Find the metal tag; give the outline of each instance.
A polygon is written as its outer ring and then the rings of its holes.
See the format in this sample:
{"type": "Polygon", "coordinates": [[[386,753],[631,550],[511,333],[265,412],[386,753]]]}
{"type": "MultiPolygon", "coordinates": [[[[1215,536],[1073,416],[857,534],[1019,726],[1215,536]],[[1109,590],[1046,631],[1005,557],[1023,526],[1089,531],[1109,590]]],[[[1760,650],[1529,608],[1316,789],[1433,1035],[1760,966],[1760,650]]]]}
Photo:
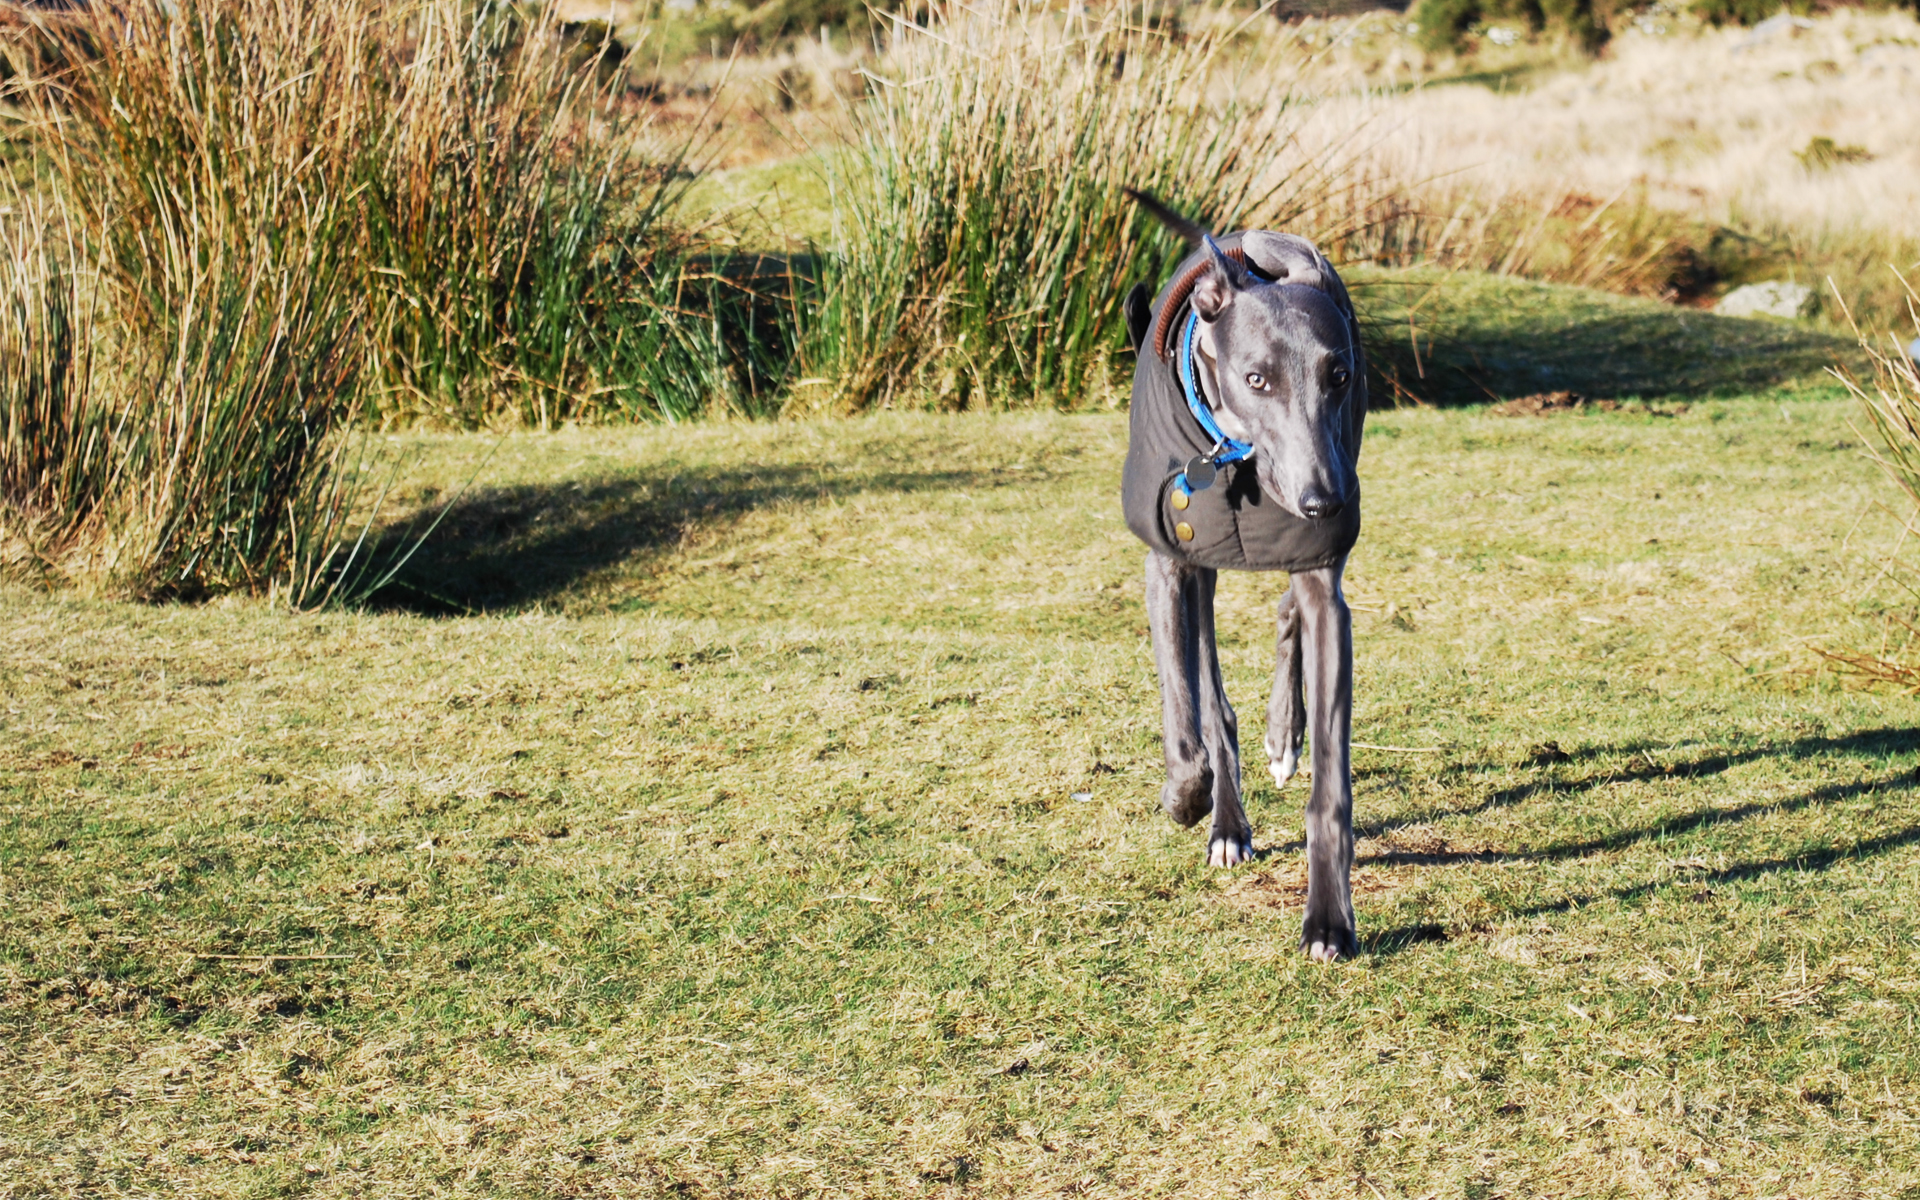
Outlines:
{"type": "Polygon", "coordinates": [[[1205,490],[1214,484],[1217,472],[1215,465],[1209,456],[1197,456],[1189,461],[1185,468],[1185,476],[1189,489],[1194,492],[1205,490]]]}

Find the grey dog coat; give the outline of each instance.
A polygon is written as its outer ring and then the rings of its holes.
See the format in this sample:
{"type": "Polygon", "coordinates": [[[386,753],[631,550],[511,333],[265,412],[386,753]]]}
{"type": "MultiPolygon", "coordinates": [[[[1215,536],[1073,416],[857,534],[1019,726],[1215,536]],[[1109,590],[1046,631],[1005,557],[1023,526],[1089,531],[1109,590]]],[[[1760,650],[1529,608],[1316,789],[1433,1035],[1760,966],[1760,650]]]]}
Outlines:
{"type": "MultiPolygon", "coordinates": [[[[1335,565],[1352,549],[1361,528],[1358,488],[1338,515],[1318,520],[1295,515],[1261,491],[1252,457],[1222,466],[1212,487],[1192,493],[1187,508],[1178,511],[1172,504],[1173,483],[1191,458],[1207,454],[1214,446],[1186,403],[1176,369],[1178,331],[1187,318],[1192,278],[1208,260],[1204,248],[1184,259],[1151,305],[1147,334],[1141,338],[1131,397],[1129,447],[1122,480],[1123,511],[1130,530],[1152,549],[1199,566],[1221,569],[1298,571],[1335,565]],[[1181,522],[1193,529],[1192,540],[1182,540],[1175,531],[1181,522]],[[1157,340],[1167,348],[1165,358],[1156,349],[1157,340]]],[[[1312,279],[1346,315],[1358,359],[1359,334],[1348,295],[1331,266],[1304,238],[1265,231],[1247,231],[1215,239],[1225,251],[1241,250],[1249,267],[1268,280],[1312,279]]],[[[1364,361],[1356,361],[1340,442],[1352,462],[1357,460],[1367,403],[1364,361]]]]}

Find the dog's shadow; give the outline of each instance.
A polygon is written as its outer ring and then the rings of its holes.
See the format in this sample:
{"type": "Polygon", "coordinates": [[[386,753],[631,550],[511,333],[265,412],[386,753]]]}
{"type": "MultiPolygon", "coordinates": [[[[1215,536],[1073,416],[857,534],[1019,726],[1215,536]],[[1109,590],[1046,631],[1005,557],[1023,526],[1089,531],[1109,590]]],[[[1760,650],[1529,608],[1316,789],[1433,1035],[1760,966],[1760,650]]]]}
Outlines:
{"type": "MultiPolygon", "coordinates": [[[[1598,745],[1567,752],[1557,746],[1537,747],[1519,766],[1524,779],[1487,790],[1463,805],[1425,808],[1355,825],[1356,839],[1387,843],[1384,848],[1356,855],[1355,866],[1376,869],[1454,867],[1482,864],[1564,862],[1741,823],[1757,816],[1813,810],[1865,796],[1902,793],[1920,787],[1920,773],[1910,766],[1887,767],[1887,758],[1910,755],[1920,743],[1920,730],[1891,726],[1834,737],[1822,736],[1680,757],[1652,744],[1598,745]],[[1802,761],[1809,758],[1838,758],[1882,764],[1878,772],[1857,780],[1814,787],[1795,795],[1722,807],[1704,807],[1595,837],[1564,841],[1526,849],[1455,849],[1435,839],[1428,844],[1397,845],[1395,835],[1448,818],[1468,817],[1540,798],[1576,798],[1612,784],[1720,776],[1739,765],[1765,760],[1802,761]]],[[[1744,860],[1716,869],[1691,870],[1682,877],[1633,882],[1549,901],[1501,909],[1491,920],[1523,918],[1573,910],[1601,900],[1631,901],[1672,886],[1709,892],[1717,885],[1756,879],[1781,871],[1819,872],[1846,861],[1878,856],[1920,842],[1920,822],[1904,824],[1858,841],[1805,848],[1775,857],[1744,860]]],[[[1363,951],[1374,956],[1392,955],[1426,943],[1446,941],[1460,932],[1427,920],[1362,933],[1363,951]]],[[[1255,849],[1255,861],[1275,861],[1304,851],[1304,843],[1296,840],[1255,849]]],[[[1458,761],[1435,770],[1436,777],[1460,779],[1478,770],[1481,764],[1458,761]]],[[[1396,774],[1392,768],[1370,772],[1378,778],[1396,774]]]]}

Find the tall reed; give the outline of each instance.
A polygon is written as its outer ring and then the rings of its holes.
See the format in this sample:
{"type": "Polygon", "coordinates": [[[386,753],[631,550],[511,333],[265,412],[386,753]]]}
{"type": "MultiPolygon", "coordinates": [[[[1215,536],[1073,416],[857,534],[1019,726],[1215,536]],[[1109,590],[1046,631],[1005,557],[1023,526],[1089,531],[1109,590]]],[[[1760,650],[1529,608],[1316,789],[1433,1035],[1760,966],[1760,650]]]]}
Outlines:
{"type": "Polygon", "coordinates": [[[15,193],[0,208],[0,566],[31,566],[42,573],[61,557],[97,517],[122,465],[113,453],[121,430],[97,380],[99,296],[88,284],[83,250],[64,214],[29,195],[15,193]]]}
{"type": "MultiPolygon", "coordinates": [[[[1861,346],[1872,367],[1872,378],[1864,381],[1843,370],[1838,373],[1865,413],[1867,428],[1862,435],[1871,456],[1906,497],[1908,512],[1901,548],[1920,532],[1920,365],[1911,354],[1920,347],[1920,337],[1905,347],[1901,337],[1890,335],[1884,345],[1862,334],[1861,346]]],[[[1819,650],[1823,657],[1850,672],[1876,682],[1893,684],[1907,691],[1920,691],[1920,615],[1913,606],[1920,603],[1920,575],[1896,552],[1884,565],[1885,573],[1908,591],[1910,616],[1888,613],[1886,638],[1878,652],[1819,650]]],[[[1905,277],[1896,275],[1906,296],[1909,332],[1920,335],[1920,294],[1905,277]]]]}
{"type": "Polygon", "coordinates": [[[376,403],[382,418],[467,426],[513,423],[543,427],[578,418],[688,417],[733,396],[713,326],[712,302],[727,298],[698,268],[699,238],[674,222],[675,207],[694,176],[688,165],[699,135],[667,136],[655,129],[651,107],[628,101],[612,43],[572,45],[552,7],[465,0],[425,0],[385,29],[386,126],[368,158],[365,185],[367,286],[377,301],[369,347],[383,387],[376,403]]]}
{"type": "Polygon", "coordinates": [[[1220,229],[1271,207],[1299,177],[1289,169],[1290,98],[1231,88],[1223,98],[1209,98],[1226,33],[1176,37],[1122,4],[1060,18],[1035,0],[986,0],[925,27],[895,18],[891,48],[871,77],[871,96],[854,109],[852,147],[834,170],[838,252],[822,273],[819,302],[804,343],[810,384],[797,388],[793,408],[853,410],[911,402],[954,408],[1078,403],[1111,398],[1121,299],[1131,282],[1152,276],[1180,249],[1121,190],[1141,187],[1220,229]]]}
{"type": "Polygon", "coordinates": [[[458,425],[549,424],[577,418],[689,416],[719,404],[748,407],[766,372],[735,367],[722,344],[748,302],[673,219],[691,143],[651,137],[643,107],[625,101],[601,48],[568,45],[552,12],[484,0],[429,0],[397,10],[370,0],[178,0],[174,4],[92,9],[44,26],[58,68],[11,86],[28,107],[43,195],[31,197],[37,225],[8,224],[9,263],[0,278],[0,474],[8,556],[144,596],[188,596],[235,588],[271,591],[298,605],[326,602],[375,577],[350,526],[374,520],[373,463],[352,430],[364,417],[458,425]]]}
{"type": "Polygon", "coordinates": [[[375,135],[368,8],[350,3],[317,7],[276,0],[186,0],[75,19],[68,69],[31,93],[57,198],[79,232],[112,358],[61,399],[68,425],[111,426],[112,435],[84,470],[99,491],[91,537],[64,549],[63,571],[108,579],[118,589],[142,595],[192,595],[229,588],[285,587],[296,604],[326,582],[300,578],[298,547],[331,537],[347,519],[346,502],[314,508],[314,496],[336,495],[334,430],[356,413],[364,300],[356,278],[356,191],[364,145],[375,135]]]}

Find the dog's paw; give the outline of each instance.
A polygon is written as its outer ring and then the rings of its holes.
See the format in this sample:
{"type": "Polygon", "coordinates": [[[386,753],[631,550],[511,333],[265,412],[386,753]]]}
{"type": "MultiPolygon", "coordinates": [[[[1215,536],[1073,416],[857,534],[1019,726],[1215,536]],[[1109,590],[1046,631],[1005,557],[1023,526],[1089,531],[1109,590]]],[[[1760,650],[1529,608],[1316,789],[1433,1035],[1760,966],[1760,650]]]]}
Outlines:
{"type": "Polygon", "coordinates": [[[1330,919],[1318,920],[1310,913],[1306,919],[1300,944],[1302,952],[1317,962],[1332,962],[1356,956],[1358,950],[1357,938],[1353,928],[1330,919]]]}
{"type": "Polygon", "coordinates": [[[1269,767],[1277,787],[1284,788],[1288,781],[1298,773],[1300,765],[1299,751],[1297,747],[1273,756],[1270,750],[1269,767]]]}
{"type": "Polygon", "coordinates": [[[1196,773],[1180,779],[1169,778],[1163,786],[1162,803],[1164,811],[1182,827],[1190,827],[1211,813],[1213,805],[1213,773],[1210,767],[1201,766],[1196,773]]]}
{"type": "Polygon", "coordinates": [[[1216,832],[1210,838],[1208,854],[1208,865],[1214,867],[1232,867],[1251,861],[1254,856],[1250,835],[1243,833],[1224,834],[1216,832]]]}

